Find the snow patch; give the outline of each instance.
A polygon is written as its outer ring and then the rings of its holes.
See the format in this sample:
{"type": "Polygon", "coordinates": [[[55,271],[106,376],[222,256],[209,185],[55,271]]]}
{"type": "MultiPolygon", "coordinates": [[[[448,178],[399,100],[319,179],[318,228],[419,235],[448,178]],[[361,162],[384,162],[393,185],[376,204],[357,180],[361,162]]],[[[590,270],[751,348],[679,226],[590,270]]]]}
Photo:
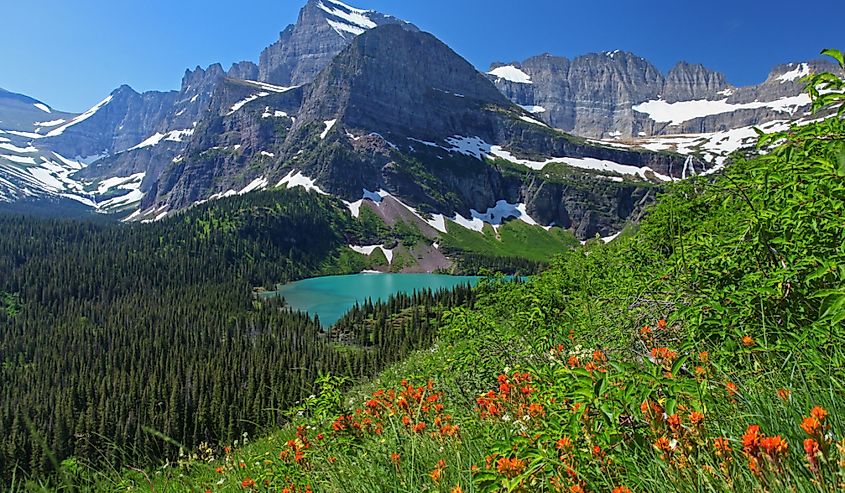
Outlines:
{"type": "MultiPolygon", "coordinates": [[[[781,84],[799,79],[808,75],[811,73],[809,65],[806,63],[801,63],[796,66],[796,68],[785,73],[776,78],[781,84]]],[[[792,66],[793,64],[788,65],[792,66]]]]}
{"type": "Polygon", "coordinates": [[[259,92],[248,97],[234,104],[230,109],[226,116],[231,115],[238,111],[242,108],[247,104],[260,98],[265,97],[271,94],[268,92],[259,92]]]}
{"type": "Polygon", "coordinates": [[[522,108],[530,113],[534,114],[543,113],[547,111],[543,106],[531,105],[518,105],[522,108]]]}
{"type": "Polygon", "coordinates": [[[58,119],[56,120],[41,122],[36,122],[35,121],[34,126],[39,127],[53,127],[61,124],[66,122],[66,120],[64,119],[58,119]]]}
{"type": "Polygon", "coordinates": [[[325,130],[322,132],[320,136],[321,140],[324,140],[327,136],[330,130],[333,128],[337,121],[337,119],[332,119],[334,120],[329,120],[324,122],[325,126],[325,130]]]}
{"type": "Polygon", "coordinates": [[[67,129],[88,119],[94,115],[102,108],[112,101],[113,97],[110,95],[96,105],[79,115],[70,120],[69,122],[47,133],[45,137],[55,137],[60,135],[67,129]]]}
{"type": "Polygon", "coordinates": [[[541,126],[549,128],[547,127],[549,126],[542,122],[532,118],[522,115],[524,116],[520,116],[520,120],[533,124],[541,126]]]}
{"type": "Polygon", "coordinates": [[[316,185],[314,180],[304,175],[298,171],[291,171],[275,186],[278,188],[284,186],[288,189],[295,188],[300,186],[306,189],[306,191],[315,191],[321,195],[329,195],[316,185]]]}
{"type": "Polygon", "coordinates": [[[52,113],[51,109],[46,105],[42,103],[34,103],[33,106],[42,111],[48,113],[52,113]]]}
{"type": "Polygon", "coordinates": [[[236,194],[243,195],[254,191],[266,189],[269,182],[265,177],[261,177],[254,180],[236,194]]]}
{"type": "Polygon", "coordinates": [[[494,76],[501,80],[502,79],[516,83],[529,84],[533,84],[533,82],[528,74],[513,65],[506,66],[498,67],[487,73],[494,76]]]}
{"type": "Polygon", "coordinates": [[[385,256],[389,264],[391,264],[394,257],[394,249],[388,249],[381,245],[362,246],[350,245],[349,246],[351,249],[358,253],[368,256],[372,255],[376,250],[381,250],[385,256]]]}
{"type": "Polygon", "coordinates": [[[668,123],[673,126],[698,118],[746,109],[768,108],[775,111],[793,114],[800,108],[808,105],[812,102],[807,94],[802,94],[794,96],[781,98],[777,100],[768,102],[757,101],[749,103],[728,103],[726,99],[713,101],[707,100],[698,100],[669,103],[663,100],[653,100],[632,107],[635,111],[646,114],[653,120],[660,123],[668,123]]]}

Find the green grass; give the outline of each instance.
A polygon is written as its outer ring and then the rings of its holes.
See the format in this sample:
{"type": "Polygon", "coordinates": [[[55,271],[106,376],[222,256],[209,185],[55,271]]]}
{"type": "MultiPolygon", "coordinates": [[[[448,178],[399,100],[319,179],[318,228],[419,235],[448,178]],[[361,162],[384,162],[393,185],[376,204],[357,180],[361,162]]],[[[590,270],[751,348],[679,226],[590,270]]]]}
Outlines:
{"type": "Polygon", "coordinates": [[[557,228],[552,228],[548,231],[536,226],[532,226],[517,220],[511,220],[502,225],[498,230],[498,234],[489,224],[485,224],[481,233],[452,224],[448,224],[447,233],[442,236],[442,242],[443,248],[449,251],[469,252],[496,257],[517,257],[540,262],[547,262],[555,255],[578,245],[578,241],[571,232],[557,228]]]}

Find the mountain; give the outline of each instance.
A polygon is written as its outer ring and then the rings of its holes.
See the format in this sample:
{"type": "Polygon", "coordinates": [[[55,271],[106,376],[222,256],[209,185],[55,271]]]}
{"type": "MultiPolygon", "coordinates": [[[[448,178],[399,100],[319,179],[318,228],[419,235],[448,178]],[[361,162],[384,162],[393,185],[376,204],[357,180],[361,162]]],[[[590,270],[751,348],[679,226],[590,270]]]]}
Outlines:
{"type": "MultiPolygon", "coordinates": [[[[321,72],[313,83],[297,87],[257,86],[237,104],[199,124],[185,154],[164,171],[153,193],[147,194],[137,217],[155,218],[205,200],[271,187],[303,185],[344,199],[356,213],[364,201],[389,222],[403,210],[418,218],[421,228],[446,233],[448,223],[479,226],[485,222],[499,223],[509,215],[533,224],[553,224],[572,229],[585,238],[597,233],[609,235],[618,230],[647,194],[642,180],[683,175],[685,157],[590,144],[547,126],[504,97],[490,81],[434,36],[391,23],[361,34],[321,72]],[[391,213],[377,205],[385,199],[396,207],[391,213]]],[[[231,94],[246,83],[229,79],[218,87],[213,100],[232,101],[231,94]]],[[[687,163],[687,167],[704,171],[703,163],[687,163]]]]}
{"type": "Polygon", "coordinates": [[[724,75],[697,64],[680,62],[665,75],[644,58],[622,51],[588,54],[571,60],[546,54],[530,58],[520,63],[494,63],[487,74],[509,99],[528,108],[540,119],[554,127],[589,138],[635,138],[652,136],[717,132],[776,121],[790,120],[803,114],[809,106],[809,97],[802,93],[801,77],[812,72],[837,70],[831,63],[820,61],[776,66],[764,82],[755,86],[735,87],[728,83],[724,75]]]}
{"type": "Polygon", "coordinates": [[[399,19],[370,10],[362,10],[334,0],[309,0],[300,13],[297,23],[289,26],[280,34],[279,40],[267,48],[261,53],[259,66],[259,80],[282,86],[291,86],[311,82],[316,76],[353,38],[369,29],[382,25],[391,24],[400,25],[407,29],[416,30],[415,26],[399,19]]]}
{"type": "MultiPolygon", "coordinates": [[[[277,186],[303,186],[342,198],[356,215],[363,203],[389,222],[403,214],[434,238],[453,222],[476,230],[514,216],[532,224],[570,228],[583,238],[614,233],[652,198],[650,183],[682,178],[724,163],[728,153],[748,143],[755,135],[752,124],[781,129],[807,105],[797,80],[806,72],[823,66],[815,63],[777,67],[763,85],[745,88],[730,87],[723,76],[700,65],[680,63],[665,75],[641,57],[617,51],[569,59],[547,55],[512,64],[495,64],[485,77],[443,44],[406,21],[332,0],[310,0],[274,44],[263,50],[258,63],[243,60],[226,70],[219,64],[185,71],[179,91],[139,93],[124,85],[81,115],[65,115],[38,128],[34,116],[14,117],[24,129],[0,136],[7,148],[0,156],[0,201],[68,198],[102,212],[132,213],[132,219],[152,220],[207,200],[277,186]]],[[[33,114],[41,103],[23,99],[18,105],[33,114]]],[[[0,105],[0,121],[15,116],[0,105]]]]}

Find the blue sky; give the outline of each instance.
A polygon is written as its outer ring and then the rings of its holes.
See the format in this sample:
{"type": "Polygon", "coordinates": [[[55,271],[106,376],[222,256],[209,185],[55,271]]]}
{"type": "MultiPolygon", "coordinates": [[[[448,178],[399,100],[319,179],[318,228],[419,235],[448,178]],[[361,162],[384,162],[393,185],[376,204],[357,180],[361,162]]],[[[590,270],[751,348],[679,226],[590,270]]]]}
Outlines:
{"type": "MultiPolygon", "coordinates": [[[[840,22],[841,0],[819,0],[807,4],[781,0],[709,0],[694,2],[683,0],[581,0],[347,0],[351,5],[383,11],[410,21],[439,37],[480,69],[487,69],[491,62],[519,60],[545,52],[571,57],[590,52],[623,49],[647,58],[665,72],[679,59],[702,64],[725,73],[732,84],[743,85],[761,82],[774,64],[814,58],[823,47],[845,48],[840,22]]],[[[220,62],[227,68],[233,62],[245,59],[256,61],[261,50],[276,39],[283,28],[294,21],[305,0],[254,0],[250,1],[174,0],[8,0],[3,4],[0,34],[1,57],[0,87],[36,97],[61,110],[83,111],[125,82],[140,91],[177,89],[185,68],[220,62]]]]}

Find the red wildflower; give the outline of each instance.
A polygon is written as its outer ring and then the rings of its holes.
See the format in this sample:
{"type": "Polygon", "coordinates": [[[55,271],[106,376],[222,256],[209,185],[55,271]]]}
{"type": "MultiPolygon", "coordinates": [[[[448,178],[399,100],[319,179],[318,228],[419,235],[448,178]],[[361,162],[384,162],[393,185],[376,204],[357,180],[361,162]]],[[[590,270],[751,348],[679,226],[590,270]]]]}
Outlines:
{"type": "Polygon", "coordinates": [[[824,422],[827,416],[828,416],[828,412],[823,408],[819,406],[814,406],[811,411],[809,415],[816,419],[820,422],[824,422]]]}
{"type": "Polygon", "coordinates": [[[760,440],[760,446],[766,454],[773,458],[776,458],[785,454],[788,450],[788,443],[779,436],[773,436],[771,437],[765,437],[760,440]]]}
{"type": "Polygon", "coordinates": [[[692,411],[694,412],[691,412],[689,418],[691,423],[695,426],[697,426],[703,423],[704,419],[704,415],[701,413],[696,411],[692,411]]]}
{"type": "Polygon", "coordinates": [[[256,482],[252,479],[248,477],[241,482],[243,488],[251,488],[256,486],[256,482]]]}
{"type": "Polygon", "coordinates": [[[782,400],[784,401],[788,401],[790,397],[790,392],[787,388],[782,388],[777,391],[777,393],[778,397],[782,400]]]}
{"type": "Polygon", "coordinates": [[[748,347],[752,347],[755,343],[754,339],[750,336],[747,335],[742,338],[742,342],[743,346],[748,347]]]}
{"type": "Polygon", "coordinates": [[[819,420],[815,417],[810,416],[803,419],[801,425],[802,430],[806,432],[808,435],[815,436],[819,436],[822,430],[822,426],[819,420]]]}
{"type": "Polygon", "coordinates": [[[613,489],[611,493],[632,493],[630,489],[627,487],[623,485],[624,486],[619,486],[613,489]]]}
{"type": "Polygon", "coordinates": [[[681,419],[679,415],[678,414],[674,414],[667,417],[667,422],[670,427],[674,430],[677,430],[681,425],[681,419]]]}
{"type": "Polygon", "coordinates": [[[503,457],[498,460],[496,464],[497,471],[508,478],[513,478],[520,475],[525,470],[526,462],[518,458],[513,458],[511,459],[503,457]]]}

